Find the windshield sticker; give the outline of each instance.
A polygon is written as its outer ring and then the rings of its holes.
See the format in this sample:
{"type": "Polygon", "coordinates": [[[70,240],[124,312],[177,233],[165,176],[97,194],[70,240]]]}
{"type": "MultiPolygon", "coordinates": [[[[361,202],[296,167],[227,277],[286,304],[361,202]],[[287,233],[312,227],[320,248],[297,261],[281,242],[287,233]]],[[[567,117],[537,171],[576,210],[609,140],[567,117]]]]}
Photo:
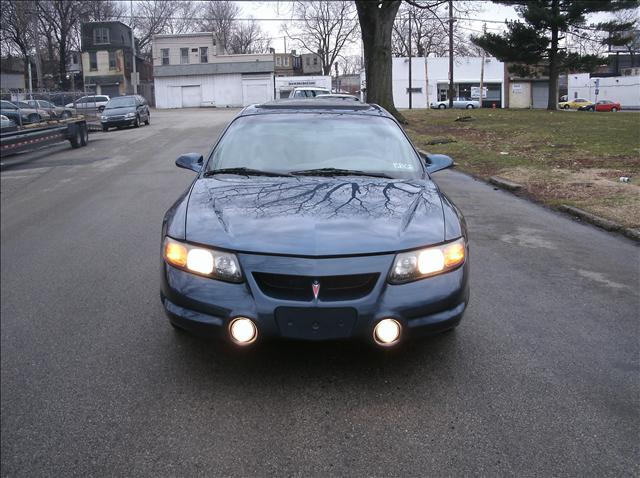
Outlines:
{"type": "Polygon", "coordinates": [[[409,170],[413,171],[414,169],[413,165],[409,163],[399,163],[396,162],[392,163],[395,169],[408,170],[409,170]]]}

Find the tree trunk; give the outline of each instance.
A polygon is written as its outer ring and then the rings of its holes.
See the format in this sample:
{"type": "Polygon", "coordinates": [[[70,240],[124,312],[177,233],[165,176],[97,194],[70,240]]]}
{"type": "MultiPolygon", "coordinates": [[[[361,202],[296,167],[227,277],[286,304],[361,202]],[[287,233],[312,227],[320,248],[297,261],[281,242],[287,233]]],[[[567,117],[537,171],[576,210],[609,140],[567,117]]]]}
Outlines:
{"type": "Polygon", "coordinates": [[[358,13],[363,42],[366,77],[366,92],[367,102],[377,104],[384,108],[400,122],[406,124],[406,120],[397,110],[394,105],[392,90],[392,70],[391,39],[393,26],[396,15],[402,0],[386,1],[379,1],[356,0],[356,5],[358,13]]]}
{"type": "Polygon", "coordinates": [[[59,46],[59,66],[60,84],[61,90],[66,91],[68,90],[69,82],[66,76],[67,58],[66,36],[62,36],[59,46]]]}
{"type": "MultiPolygon", "coordinates": [[[[558,78],[559,74],[558,57],[558,51],[559,35],[558,26],[555,18],[551,23],[551,41],[548,55],[549,63],[549,82],[548,103],[547,110],[558,110],[558,78]]],[[[552,8],[556,19],[559,14],[559,7],[558,0],[553,0],[552,8]]]]}

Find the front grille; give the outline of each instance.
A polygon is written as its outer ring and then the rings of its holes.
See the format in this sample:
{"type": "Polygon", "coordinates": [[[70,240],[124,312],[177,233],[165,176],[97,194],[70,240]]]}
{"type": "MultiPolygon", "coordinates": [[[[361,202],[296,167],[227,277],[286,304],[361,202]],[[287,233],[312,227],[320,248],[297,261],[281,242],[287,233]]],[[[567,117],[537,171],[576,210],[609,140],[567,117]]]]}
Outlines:
{"type": "Polygon", "coordinates": [[[112,121],[120,121],[125,119],[125,116],[112,116],[107,118],[109,119],[107,120],[112,121]]]}
{"type": "Polygon", "coordinates": [[[300,301],[310,301],[314,299],[312,283],[317,280],[320,284],[318,299],[324,301],[333,301],[354,300],[365,296],[371,292],[379,276],[378,273],[357,274],[353,275],[321,276],[317,277],[253,272],[253,276],[261,291],[266,295],[276,299],[300,301]]]}

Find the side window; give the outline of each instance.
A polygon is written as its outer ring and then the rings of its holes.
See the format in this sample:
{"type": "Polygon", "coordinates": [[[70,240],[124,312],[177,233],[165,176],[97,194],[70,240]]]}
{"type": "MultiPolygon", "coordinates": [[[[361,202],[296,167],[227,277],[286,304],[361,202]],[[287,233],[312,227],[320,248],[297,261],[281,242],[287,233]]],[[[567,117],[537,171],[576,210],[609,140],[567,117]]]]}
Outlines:
{"type": "Polygon", "coordinates": [[[100,102],[107,102],[109,101],[107,97],[105,96],[99,96],[98,98],[97,96],[97,101],[100,102]]]}
{"type": "Polygon", "coordinates": [[[114,51],[110,51],[108,52],[109,58],[109,70],[116,70],[117,66],[116,59],[116,52],[114,51]]]}
{"type": "Polygon", "coordinates": [[[305,96],[303,91],[298,90],[298,91],[295,92],[294,97],[296,98],[300,98],[305,96]]]}

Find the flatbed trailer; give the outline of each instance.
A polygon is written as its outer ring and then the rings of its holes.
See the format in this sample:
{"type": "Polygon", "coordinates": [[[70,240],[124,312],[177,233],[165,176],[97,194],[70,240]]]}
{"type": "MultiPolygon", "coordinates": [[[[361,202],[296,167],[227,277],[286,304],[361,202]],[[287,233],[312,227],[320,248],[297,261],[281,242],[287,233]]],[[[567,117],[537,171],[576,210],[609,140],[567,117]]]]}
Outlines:
{"type": "Polygon", "coordinates": [[[68,140],[73,148],[78,148],[82,146],[87,146],[89,129],[85,117],[76,117],[65,120],[50,121],[45,124],[36,124],[23,127],[17,131],[2,133],[0,135],[0,152],[3,157],[12,154],[29,151],[40,148],[44,146],[68,140]]]}

